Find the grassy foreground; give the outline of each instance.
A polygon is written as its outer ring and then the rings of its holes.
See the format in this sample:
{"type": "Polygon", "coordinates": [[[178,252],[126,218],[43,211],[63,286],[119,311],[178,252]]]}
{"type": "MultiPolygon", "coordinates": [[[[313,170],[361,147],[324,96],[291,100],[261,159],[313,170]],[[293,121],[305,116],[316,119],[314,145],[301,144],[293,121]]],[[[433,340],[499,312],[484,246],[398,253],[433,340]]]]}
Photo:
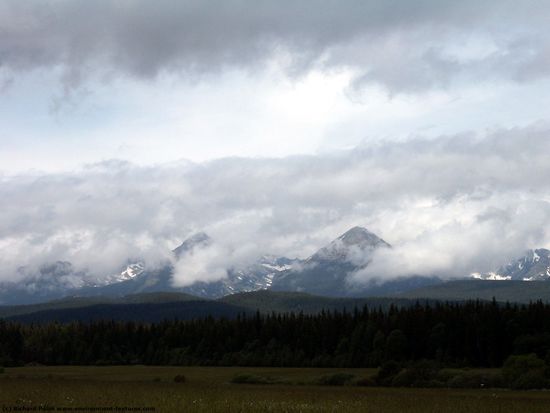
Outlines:
{"type": "MultiPolygon", "coordinates": [[[[311,383],[323,375],[347,371],[342,369],[247,368],[199,367],[161,367],[139,366],[101,367],[39,367],[7,368],[0,378],[0,411],[99,411],[99,407],[113,408],[105,411],[154,411],[146,408],[153,407],[155,412],[384,412],[462,412],[466,413],[483,412],[550,412],[550,392],[540,391],[513,391],[488,389],[472,390],[438,389],[412,389],[284,384],[267,385],[237,384],[229,382],[238,374],[247,374],[271,377],[294,383],[311,383]],[[176,375],[184,375],[186,379],[184,383],[173,382],[176,375]],[[123,408],[141,408],[133,410],[123,408]]],[[[354,369],[348,371],[357,376],[371,376],[375,371],[371,369],[354,369]]]]}

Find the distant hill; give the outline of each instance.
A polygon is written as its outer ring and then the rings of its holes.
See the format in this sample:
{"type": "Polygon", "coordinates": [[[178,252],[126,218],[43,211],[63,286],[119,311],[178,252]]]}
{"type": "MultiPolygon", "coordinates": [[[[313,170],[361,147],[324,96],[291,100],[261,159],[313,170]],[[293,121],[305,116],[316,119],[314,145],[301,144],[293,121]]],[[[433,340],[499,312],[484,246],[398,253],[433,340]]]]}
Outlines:
{"type": "Polygon", "coordinates": [[[154,322],[170,319],[186,320],[211,316],[215,318],[220,317],[232,318],[241,313],[252,313],[258,311],[265,313],[297,313],[314,314],[324,311],[352,311],[356,308],[360,309],[364,307],[388,309],[390,305],[403,306],[412,305],[417,301],[405,298],[338,298],[317,296],[294,292],[278,292],[263,290],[226,296],[218,300],[207,300],[180,293],[158,293],[142,294],[119,297],[72,297],[36,305],[8,306],[0,307],[0,317],[9,320],[25,322],[47,322],[56,321],[61,322],[107,320],[154,322]]]}
{"type": "Polygon", "coordinates": [[[346,310],[351,311],[356,308],[360,309],[367,305],[370,308],[378,308],[387,309],[390,305],[403,306],[413,305],[416,301],[405,298],[373,297],[363,298],[327,297],[311,295],[306,293],[292,292],[279,292],[267,290],[253,292],[236,294],[223,297],[218,301],[246,308],[253,311],[258,310],[263,313],[277,312],[281,313],[296,312],[294,313],[302,312],[306,314],[314,314],[323,311],[346,310]]]}
{"type": "Polygon", "coordinates": [[[541,300],[546,302],[550,302],[550,282],[546,281],[516,281],[512,280],[502,281],[476,280],[464,280],[450,281],[444,283],[416,289],[402,293],[399,297],[414,299],[419,298],[427,298],[437,300],[470,300],[475,299],[490,300],[494,297],[498,301],[507,302],[527,303],[531,301],[541,300]]]}
{"type": "Polygon", "coordinates": [[[60,322],[106,320],[156,322],[168,319],[186,320],[211,316],[231,318],[235,317],[240,313],[252,313],[258,311],[265,313],[297,313],[314,314],[324,311],[352,311],[356,308],[387,309],[392,305],[404,307],[420,302],[454,301],[458,302],[476,299],[489,300],[495,299],[500,302],[510,302],[525,303],[538,300],[550,302],[550,282],[534,281],[489,281],[466,279],[420,288],[406,292],[394,297],[326,297],[297,292],[286,292],[265,290],[229,295],[216,300],[208,300],[182,293],[166,292],[139,294],[117,297],[70,297],[41,304],[0,307],[0,317],[10,320],[25,322],[43,322],[56,321],[60,322]]]}
{"type": "Polygon", "coordinates": [[[80,297],[67,297],[60,299],[38,304],[4,306],[0,306],[0,317],[4,318],[18,315],[34,313],[41,311],[70,309],[94,306],[102,304],[127,304],[158,303],[196,301],[201,299],[185,293],[163,292],[135,294],[120,297],[108,296],[80,297]]]}
{"type": "Polygon", "coordinates": [[[168,320],[189,320],[209,317],[218,318],[236,318],[236,316],[250,311],[245,308],[220,302],[202,300],[200,301],[191,301],[160,303],[105,304],[100,304],[75,308],[65,308],[49,309],[25,314],[13,315],[6,318],[8,320],[26,323],[43,323],[58,322],[62,323],[75,322],[86,322],[103,320],[145,322],[153,323],[168,320]]]}

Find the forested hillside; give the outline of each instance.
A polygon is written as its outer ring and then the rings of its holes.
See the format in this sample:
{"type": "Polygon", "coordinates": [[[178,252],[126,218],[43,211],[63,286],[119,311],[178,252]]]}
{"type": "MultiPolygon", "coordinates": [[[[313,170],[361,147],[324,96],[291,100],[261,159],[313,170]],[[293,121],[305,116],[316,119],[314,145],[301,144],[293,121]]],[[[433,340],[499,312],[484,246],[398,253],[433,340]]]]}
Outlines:
{"type": "Polygon", "coordinates": [[[387,360],[406,361],[429,359],[446,366],[499,367],[510,354],[536,353],[540,357],[547,357],[550,349],[550,305],[539,302],[524,306],[510,305],[499,305],[495,302],[471,302],[463,304],[443,304],[390,307],[389,311],[364,309],[352,312],[324,312],[314,315],[295,314],[249,315],[242,314],[233,319],[217,319],[210,317],[187,321],[167,321],[157,324],[107,321],[84,323],[29,325],[5,321],[0,322],[0,363],[4,365],[19,365],[29,363],[58,364],[144,364],[286,366],[378,366],[387,360]]]}

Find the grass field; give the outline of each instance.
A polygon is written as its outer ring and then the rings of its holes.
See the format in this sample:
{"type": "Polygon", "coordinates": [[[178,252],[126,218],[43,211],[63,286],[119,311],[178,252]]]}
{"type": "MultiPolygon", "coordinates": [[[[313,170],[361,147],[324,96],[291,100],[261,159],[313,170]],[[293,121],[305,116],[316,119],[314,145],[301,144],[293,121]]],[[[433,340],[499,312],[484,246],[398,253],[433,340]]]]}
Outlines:
{"type": "MultiPolygon", "coordinates": [[[[404,389],[346,386],[324,386],[296,383],[312,383],[323,375],[346,371],[342,369],[236,368],[123,366],[119,367],[41,367],[7,368],[0,378],[0,409],[8,411],[58,411],[94,411],[86,408],[108,407],[120,412],[126,407],[143,408],[154,407],[156,412],[384,412],[462,412],[466,413],[483,412],[502,412],[533,413],[550,411],[550,392],[540,391],[514,391],[487,389],[473,390],[429,389],[404,389]],[[280,379],[294,384],[259,385],[231,383],[232,378],[239,374],[249,374],[280,379]],[[183,383],[173,382],[176,375],[184,375],[187,380],[183,383]]],[[[347,371],[360,377],[372,376],[374,369],[354,369],[347,371]]]]}

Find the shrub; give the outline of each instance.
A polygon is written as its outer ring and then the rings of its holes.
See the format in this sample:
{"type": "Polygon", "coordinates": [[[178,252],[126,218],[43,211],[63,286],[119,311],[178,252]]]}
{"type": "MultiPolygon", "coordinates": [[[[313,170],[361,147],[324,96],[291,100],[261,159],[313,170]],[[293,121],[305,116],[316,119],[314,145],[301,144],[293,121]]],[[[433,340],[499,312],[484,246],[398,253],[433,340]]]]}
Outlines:
{"type": "Polygon", "coordinates": [[[270,377],[259,376],[250,374],[239,374],[234,376],[230,383],[241,384],[274,384],[280,382],[280,380],[270,377]]]}
{"type": "Polygon", "coordinates": [[[444,375],[440,374],[439,368],[437,364],[431,361],[421,360],[400,371],[399,373],[394,376],[390,384],[395,387],[443,387],[445,380],[444,375]]]}
{"type": "Polygon", "coordinates": [[[0,374],[1,374],[5,372],[4,367],[0,366],[0,374]]]}
{"type": "Polygon", "coordinates": [[[104,359],[97,359],[95,363],[96,366],[109,366],[113,364],[110,360],[104,359]]]}
{"type": "Polygon", "coordinates": [[[413,387],[416,382],[416,378],[413,371],[410,369],[403,369],[397,374],[392,378],[391,385],[395,387],[413,387]]]}
{"type": "Polygon", "coordinates": [[[355,381],[356,386],[372,387],[376,386],[376,383],[374,379],[370,377],[363,377],[365,378],[360,378],[355,381]]]}
{"type": "Polygon", "coordinates": [[[505,362],[502,369],[502,375],[507,385],[512,388],[522,389],[537,388],[543,388],[547,386],[545,375],[545,365],[544,361],[538,358],[536,354],[532,353],[525,355],[517,355],[508,357],[505,362]]]}
{"type": "Polygon", "coordinates": [[[440,370],[440,367],[438,363],[432,360],[419,360],[419,361],[412,363],[409,367],[419,379],[430,380],[437,376],[440,370]]]}
{"type": "Polygon", "coordinates": [[[356,376],[352,374],[344,373],[337,373],[323,376],[318,380],[318,384],[324,385],[335,386],[341,386],[350,383],[356,376]]]}
{"type": "Polygon", "coordinates": [[[396,362],[391,360],[386,362],[381,365],[375,379],[378,384],[385,386],[390,385],[393,379],[401,370],[401,366],[396,362]]]}
{"type": "Polygon", "coordinates": [[[543,371],[539,370],[531,370],[521,375],[515,380],[513,382],[511,386],[514,389],[528,390],[531,389],[543,389],[548,387],[548,381],[544,375],[543,371]]]}
{"type": "Polygon", "coordinates": [[[454,388],[492,388],[505,387],[501,375],[497,373],[485,373],[473,371],[461,371],[448,378],[447,383],[448,386],[454,388]]]}
{"type": "Polygon", "coordinates": [[[185,383],[186,381],[186,377],[184,375],[180,374],[174,377],[174,382],[179,383],[185,383]]]}

